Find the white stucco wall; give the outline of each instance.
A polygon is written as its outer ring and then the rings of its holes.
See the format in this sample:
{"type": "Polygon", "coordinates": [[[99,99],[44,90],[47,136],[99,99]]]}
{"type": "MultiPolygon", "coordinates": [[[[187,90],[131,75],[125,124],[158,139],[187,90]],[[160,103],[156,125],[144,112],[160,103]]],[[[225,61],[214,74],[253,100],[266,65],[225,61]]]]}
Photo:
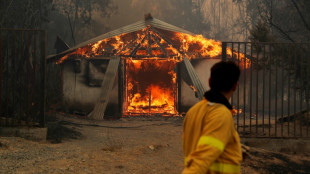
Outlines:
{"type": "MultiPolygon", "coordinates": [[[[79,73],[75,73],[74,68],[74,64],[70,63],[64,63],[63,80],[63,90],[64,98],[65,102],[70,103],[88,104],[92,105],[92,104],[96,103],[100,95],[100,87],[91,87],[87,84],[85,76],[85,72],[87,71],[87,64],[86,60],[82,60],[81,63],[81,72],[79,73]]],[[[110,96],[110,102],[117,103],[118,101],[118,93],[117,76],[110,96]]],[[[105,73],[101,73],[101,77],[103,78],[105,73]]]]}
{"type": "MultiPolygon", "coordinates": [[[[66,103],[72,104],[76,103],[84,105],[94,105],[97,101],[100,95],[100,87],[90,87],[85,81],[85,73],[87,70],[87,61],[82,59],[81,64],[81,73],[75,73],[74,68],[74,63],[64,63],[63,80],[63,89],[64,99],[66,103]]],[[[193,65],[196,71],[199,78],[206,88],[207,90],[209,89],[208,80],[210,76],[210,70],[212,66],[220,60],[218,59],[213,60],[207,59],[209,60],[202,60],[194,63],[193,65]]],[[[181,101],[183,106],[191,106],[200,101],[196,98],[192,89],[183,81],[182,82],[181,88],[182,92],[181,101]]],[[[118,78],[116,77],[112,91],[110,94],[109,101],[111,103],[118,104],[118,78]]],[[[97,78],[103,78],[105,73],[102,73],[101,76],[99,74],[97,78]]]]}

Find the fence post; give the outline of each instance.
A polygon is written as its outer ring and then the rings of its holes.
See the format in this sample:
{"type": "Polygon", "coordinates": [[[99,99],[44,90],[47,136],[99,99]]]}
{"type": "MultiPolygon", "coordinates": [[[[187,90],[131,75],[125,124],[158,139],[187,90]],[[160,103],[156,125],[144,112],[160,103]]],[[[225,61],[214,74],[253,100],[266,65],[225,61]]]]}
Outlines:
{"type": "Polygon", "coordinates": [[[46,31],[41,31],[41,37],[40,35],[41,42],[40,59],[40,77],[41,75],[40,83],[41,91],[40,96],[41,94],[40,109],[40,116],[41,114],[40,122],[40,126],[45,127],[45,106],[46,102],[45,93],[45,81],[46,73],[45,75],[46,61],[46,31]]]}
{"type": "Polygon", "coordinates": [[[226,50],[227,46],[227,42],[222,42],[222,61],[226,61],[227,55],[227,48],[226,50]]]}
{"type": "Polygon", "coordinates": [[[0,33],[0,113],[2,116],[2,33],[0,33]]]}

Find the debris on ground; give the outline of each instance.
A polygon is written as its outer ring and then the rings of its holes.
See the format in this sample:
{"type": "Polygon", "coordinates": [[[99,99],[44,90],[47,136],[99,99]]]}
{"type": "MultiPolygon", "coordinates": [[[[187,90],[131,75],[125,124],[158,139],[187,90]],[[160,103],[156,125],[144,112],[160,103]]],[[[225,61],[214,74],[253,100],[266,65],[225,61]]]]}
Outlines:
{"type": "MultiPolygon", "coordinates": [[[[178,119],[165,119],[161,120],[156,117],[156,120],[146,119],[132,118],[125,121],[121,120],[111,121],[95,121],[91,120],[66,117],[61,116],[48,122],[47,125],[51,127],[48,141],[44,142],[35,142],[16,137],[1,137],[0,154],[0,173],[109,173],[139,174],[148,173],[163,173],[176,174],[181,173],[183,167],[182,136],[182,120],[178,119]]],[[[246,145],[242,145],[242,150],[244,154],[244,160],[242,164],[241,173],[247,174],[264,173],[307,173],[310,169],[310,156],[309,152],[293,154],[282,152],[278,152],[270,151],[246,145]]]]}

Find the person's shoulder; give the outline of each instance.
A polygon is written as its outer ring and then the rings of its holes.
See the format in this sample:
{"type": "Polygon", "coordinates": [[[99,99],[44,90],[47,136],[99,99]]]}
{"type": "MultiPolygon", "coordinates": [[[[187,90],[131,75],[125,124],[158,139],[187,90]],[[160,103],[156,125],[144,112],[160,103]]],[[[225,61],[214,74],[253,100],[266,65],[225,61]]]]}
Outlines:
{"type": "Polygon", "coordinates": [[[210,108],[209,113],[214,113],[215,116],[220,116],[222,118],[228,117],[232,117],[232,114],[230,110],[224,105],[219,103],[214,103],[210,102],[207,104],[211,107],[208,108],[210,108]]]}
{"type": "Polygon", "coordinates": [[[195,111],[199,108],[206,106],[207,102],[208,101],[204,99],[200,101],[192,106],[188,111],[188,112],[195,111]]]}

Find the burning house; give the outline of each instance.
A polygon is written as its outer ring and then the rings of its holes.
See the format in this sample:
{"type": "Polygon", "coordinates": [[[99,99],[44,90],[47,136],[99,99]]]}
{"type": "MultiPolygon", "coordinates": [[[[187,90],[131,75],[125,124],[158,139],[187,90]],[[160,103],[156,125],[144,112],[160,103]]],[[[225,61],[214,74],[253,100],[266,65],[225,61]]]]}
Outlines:
{"type": "MultiPolygon", "coordinates": [[[[146,15],[145,19],[119,29],[106,33],[68,49],[56,55],[49,56],[48,63],[52,63],[61,64],[63,68],[62,73],[62,84],[64,101],[73,102],[77,102],[90,105],[95,109],[88,115],[92,118],[97,119],[102,119],[107,108],[110,103],[115,103],[113,113],[119,113],[123,116],[134,115],[152,115],[173,116],[178,115],[183,111],[181,98],[182,94],[182,82],[186,84],[193,90],[192,94],[198,99],[202,99],[206,88],[199,78],[190,60],[200,60],[214,58],[220,58],[222,51],[221,42],[208,39],[154,18],[150,15],[146,15]]],[[[227,54],[229,55],[234,54],[229,48],[227,54]]]]}

